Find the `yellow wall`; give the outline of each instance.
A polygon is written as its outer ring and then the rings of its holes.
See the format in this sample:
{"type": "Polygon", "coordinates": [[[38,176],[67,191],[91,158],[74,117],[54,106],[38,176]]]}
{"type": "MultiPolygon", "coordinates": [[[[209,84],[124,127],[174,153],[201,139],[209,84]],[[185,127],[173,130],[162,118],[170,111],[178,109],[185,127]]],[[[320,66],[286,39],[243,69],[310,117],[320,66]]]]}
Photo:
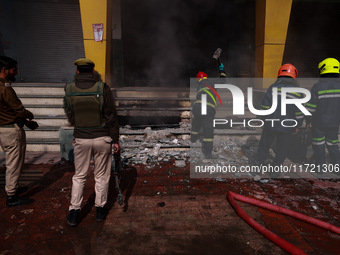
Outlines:
{"type": "MultiPolygon", "coordinates": [[[[256,36],[255,40],[256,44],[255,55],[255,76],[257,77],[270,78],[277,77],[278,70],[282,64],[283,57],[289,21],[292,3],[292,0],[256,0],[256,36]]],[[[263,83],[261,87],[265,88],[269,86],[269,83],[263,83]]]]}
{"type": "Polygon", "coordinates": [[[102,76],[103,80],[110,84],[110,66],[111,44],[111,40],[112,6],[112,0],[79,0],[80,5],[81,15],[83,34],[85,53],[86,58],[91,59],[95,64],[95,68],[102,76]],[[92,24],[99,24],[103,23],[104,26],[103,41],[99,42],[94,42],[94,37],[92,24]]]}

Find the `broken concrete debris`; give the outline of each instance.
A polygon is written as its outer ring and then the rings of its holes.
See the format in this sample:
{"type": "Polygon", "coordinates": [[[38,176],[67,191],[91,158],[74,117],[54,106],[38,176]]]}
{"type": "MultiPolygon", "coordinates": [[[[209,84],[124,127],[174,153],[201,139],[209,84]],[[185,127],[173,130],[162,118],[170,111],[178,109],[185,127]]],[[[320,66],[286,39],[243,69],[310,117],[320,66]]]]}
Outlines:
{"type": "Polygon", "coordinates": [[[189,139],[181,139],[183,134],[190,135],[190,126],[186,125],[183,125],[179,128],[167,128],[154,130],[150,127],[143,129],[133,129],[129,126],[126,126],[120,130],[120,143],[122,150],[121,155],[122,159],[127,159],[127,162],[134,164],[146,164],[151,165],[156,164],[161,161],[164,162],[170,162],[172,159],[180,161],[176,163],[182,167],[185,166],[185,162],[189,157],[189,153],[190,143],[189,139]]]}
{"type": "MultiPolygon", "coordinates": [[[[185,167],[188,162],[195,162],[196,158],[202,160],[201,142],[197,141],[196,143],[191,144],[190,137],[190,123],[181,122],[178,128],[155,128],[147,127],[144,129],[134,129],[130,126],[123,127],[120,131],[120,143],[122,150],[121,155],[124,162],[132,164],[147,164],[151,166],[160,162],[169,162],[173,160],[176,167],[185,167]]],[[[222,162],[229,164],[248,164],[252,162],[255,156],[258,144],[258,140],[254,139],[249,139],[245,140],[237,137],[229,137],[221,139],[214,139],[214,152],[222,162]]],[[[210,160],[203,160],[208,162],[210,160]]]]}
{"type": "Polygon", "coordinates": [[[175,160],[175,162],[174,162],[176,167],[185,167],[186,165],[185,161],[183,160],[175,160]]]}
{"type": "Polygon", "coordinates": [[[220,182],[226,182],[226,179],[224,178],[215,178],[215,181],[220,182]]]}
{"type": "Polygon", "coordinates": [[[152,151],[152,154],[150,155],[154,156],[158,156],[159,154],[159,150],[160,152],[161,145],[157,143],[154,147],[152,151]]]}

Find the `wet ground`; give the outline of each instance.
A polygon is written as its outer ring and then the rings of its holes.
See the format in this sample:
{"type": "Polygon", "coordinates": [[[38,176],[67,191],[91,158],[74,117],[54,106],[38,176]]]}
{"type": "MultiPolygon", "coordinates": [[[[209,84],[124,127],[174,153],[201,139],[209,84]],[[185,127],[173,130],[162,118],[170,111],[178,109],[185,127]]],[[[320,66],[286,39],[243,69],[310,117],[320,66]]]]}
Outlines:
{"type": "MultiPolygon", "coordinates": [[[[144,165],[126,165],[120,179],[125,202],[121,207],[116,201],[117,194],[112,178],[108,206],[110,210],[106,221],[98,223],[95,218],[93,174],[90,174],[85,187],[83,207],[81,211],[81,222],[77,228],[69,227],[65,219],[68,209],[70,197],[71,180],[74,170],[72,163],[58,162],[57,156],[43,155],[34,155],[27,162],[21,183],[30,186],[26,194],[36,200],[33,204],[10,208],[6,207],[3,181],[4,167],[0,171],[1,182],[0,237],[0,254],[157,254],[288,254],[283,250],[254,230],[237,215],[226,199],[227,192],[232,191],[245,196],[260,199],[316,218],[340,227],[340,182],[314,179],[277,179],[264,183],[248,179],[229,179],[225,181],[217,181],[213,179],[190,179],[189,163],[184,167],[175,167],[173,161],[156,165],[151,168],[144,165]]],[[[244,203],[238,202],[249,215],[262,225],[309,254],[340,254],[340,236],[304,222],[244,203]]]]}

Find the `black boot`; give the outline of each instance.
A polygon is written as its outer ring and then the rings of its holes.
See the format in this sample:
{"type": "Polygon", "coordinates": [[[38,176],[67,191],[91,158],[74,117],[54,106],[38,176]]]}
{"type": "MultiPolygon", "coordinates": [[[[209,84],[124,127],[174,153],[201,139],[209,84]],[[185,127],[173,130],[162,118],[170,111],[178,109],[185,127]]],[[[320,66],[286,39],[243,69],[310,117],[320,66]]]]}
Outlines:
{"type": "Polygon", "coordinates": [[[79,215],[80,209],[74,210],[76,209],[71,209],[73,210],[70,210],[66,217],[66,219],[69,225],[73,227],[76,227],[78,224],[79,215]]]}
{"type": "Polygon", "coordinates": [[[31,198],[23,197],[19,197],[16,195],[12,195],[14,196],[7,196],[6,206],[7,205],[9,207],[18,206],[31,203],[35,201],[31,198]]]}
{"type": "Polygon", "coordinates": [[[96,207],[96,220],[97,222],[101,222],[101,221],[105,220],[108,213],[107,209],[103,207],[96,207]]]}

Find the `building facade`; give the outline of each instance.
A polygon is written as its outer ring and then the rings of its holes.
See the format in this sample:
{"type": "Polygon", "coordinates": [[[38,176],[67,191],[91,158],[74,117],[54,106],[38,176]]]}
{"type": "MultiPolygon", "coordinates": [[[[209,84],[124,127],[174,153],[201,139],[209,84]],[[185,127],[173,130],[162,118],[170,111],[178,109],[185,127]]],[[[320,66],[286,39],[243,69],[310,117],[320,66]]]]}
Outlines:
{"type": "Polygon", "coordinates": [[[189,87],[189,78],[195,76],[198,71],[206,71],[210,77],[216,75],[216,63],[211,57],[216,48],[222,48],[222,58],[229,76],[236,77],[276,77],[278,68],[284,63],[292,63],[298,68],[300,77],[314,77],[318,75],[316,68],[318,62],[327,57],[340,58],[338,25],[340,21],[340,0],[231,0],[197,1],[161,0],[162,4],[154,0],[95,0],[0,0],[0,53],[19,60],[19,80],[25,82],[58,83],[72,80],[74,73],[73,60],[86,56],[96,62],[96,68],[112,87],[148,86],[153,87],[189,87]],[[93,25],[102,25],[102,38],[96,38],[93,25]]]}

